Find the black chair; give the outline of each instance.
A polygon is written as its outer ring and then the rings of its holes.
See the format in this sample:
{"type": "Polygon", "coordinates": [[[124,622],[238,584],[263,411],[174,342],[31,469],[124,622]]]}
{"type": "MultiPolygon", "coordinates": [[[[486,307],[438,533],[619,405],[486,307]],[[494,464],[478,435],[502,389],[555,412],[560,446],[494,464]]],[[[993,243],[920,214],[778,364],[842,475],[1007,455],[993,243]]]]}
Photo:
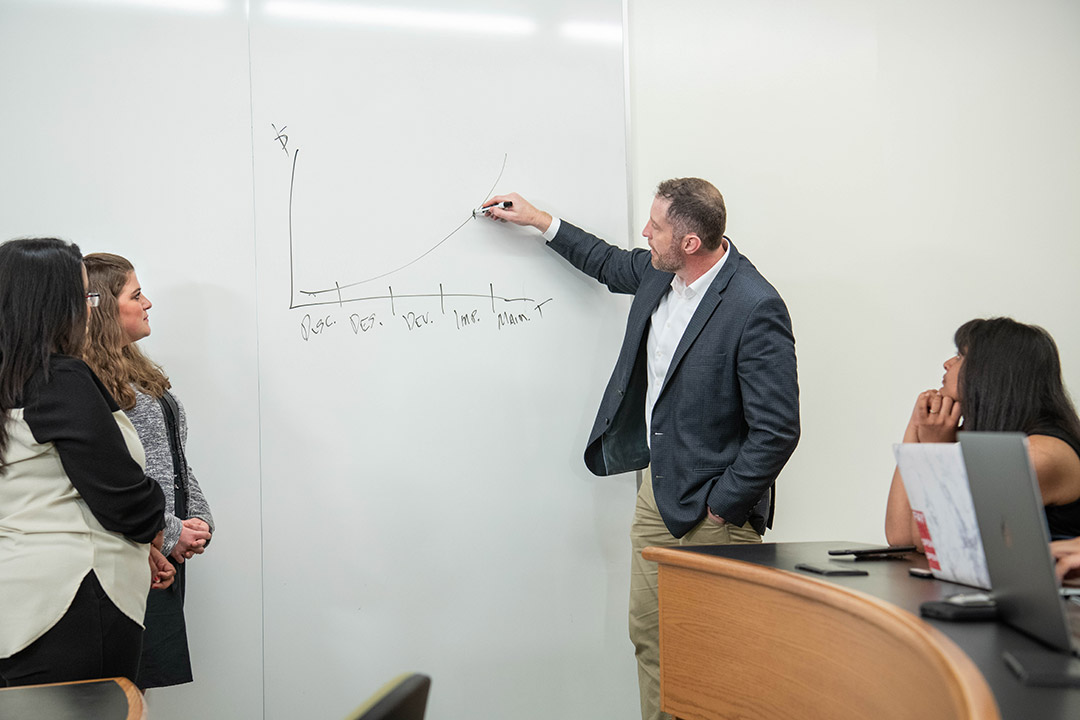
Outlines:
{"type": "Polygon", "coordinates": [[[346,720],[423,720],[425,714],[427,699],[431,683],[430,677],[416,673],[405,673],[388,682],[365,703],[346,718],[346,720]]]}

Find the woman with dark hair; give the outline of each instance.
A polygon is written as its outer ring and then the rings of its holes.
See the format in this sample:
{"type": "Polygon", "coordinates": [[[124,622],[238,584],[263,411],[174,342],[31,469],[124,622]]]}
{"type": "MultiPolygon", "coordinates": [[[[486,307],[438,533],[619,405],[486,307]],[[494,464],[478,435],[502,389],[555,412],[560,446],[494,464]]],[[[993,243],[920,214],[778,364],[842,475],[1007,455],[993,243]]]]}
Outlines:
{"type": "MultiPolygon", "coordinates": [[[[957,431],[1002,431],[1025,432],[1028,436],[1029,451],[1038,479],[1051,536],[1055,539],[1080,536],[1080,420],[1063,384],[1057,347],[1049,333],[1040,327],[1019,323],[1009,318],[974,319],[961,326],[954,335],[958,353],[943,364],[946,372],[941,389],[924,391],[918,397],[902,441],[907,442],[956,442],[957,431]]],[[[893,475],[886,515],[886,536],[890,544],[921,544],[899,471],[893,475]]]]}
{"type": "Polygon", "coordinates": [[[164,500],[161,490],[142,470],[143,453],[133,427],[81,358],[88,316],[98,298],[87,292],[85,271],[78,247],[55,238],[13,240],[0,245],[0,490],[0,687],[116,676],[134,677],[138,668],[146,593],[152,582],[163,583],[172,571],[161,568],[161,554],[151,554],[151,542],[160,545],[164,500]]]}
{"type": "Polygon", "coordinates": [[[147,474],[158,482],[165,495],[163,552],[176,568],[176,582],[168,589],[151,589],[147,601],[142,660],[136,683],[142,689],[188,683],[192,678],[183,606],[186,586],[183,562],[205,550],[215,526],[208,503],[185,458],[187,426],[183,405],[169,392],[170,382],[160,367],[148,359],[137,347],[137,342],[150,334],[148,311],[152,305],[142,290],[132,264],[122,256],[97,252],[84,257],[91,291],[100,294],[100,304],[89,321],[88,342],[83,356],[130,419],[145,450],[147,474]]]}

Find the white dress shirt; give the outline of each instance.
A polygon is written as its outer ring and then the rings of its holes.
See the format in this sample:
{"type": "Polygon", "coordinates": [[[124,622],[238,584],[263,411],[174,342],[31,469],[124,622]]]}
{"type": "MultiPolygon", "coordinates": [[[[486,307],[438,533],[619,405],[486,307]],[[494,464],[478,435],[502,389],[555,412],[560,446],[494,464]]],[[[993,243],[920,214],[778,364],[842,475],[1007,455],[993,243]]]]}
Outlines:
{"type": "Polygon", "coordinates": [[[561,220],[557,217],[553,217],[548,229],[543,232],[542,234],[545,240],[549,242],[554,239],[561,225],[561,220]]]}
{"type": "Polygon", "coordinates": [[[658,396],[662,388],[676,350],[703,296],[725,263],[728,256],[726,252],[707,272],[687,286],[677,274],[673,277],[670,291],[665,294],[652,314],[647,337],[647,373],[648,381],[645,411],[647,441],[651,436],[651,416],[658,396]]]}
{"type": "MultiPolygon", "coordinates": [[[[670,291],[666,293],[652,314],[647,339],[647,377],[648,381],[645,411],[647,442],[650,437],[652,412],[668,371],[675,352],[705,292],[719,273],[728,256],[726,252],[708,271],[688,286],[676,275],[672,279],[670,291]]],[[[553,217],[552,223],[542,236],[548,241],[553,240],[561,225],[560,218],[553,217]]]]}

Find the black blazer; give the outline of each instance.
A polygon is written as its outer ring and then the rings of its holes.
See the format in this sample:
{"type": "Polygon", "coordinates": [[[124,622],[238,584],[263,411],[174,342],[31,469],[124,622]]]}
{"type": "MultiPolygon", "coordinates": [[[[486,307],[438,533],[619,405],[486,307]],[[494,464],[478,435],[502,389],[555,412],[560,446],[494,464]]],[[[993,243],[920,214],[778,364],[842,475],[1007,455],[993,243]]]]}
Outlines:
{"type": "Polygon", "coordinates": [[[676,350],[653,411],[650,443],[646,444],[644,408],[646,385],[645,339],[652,313],[669,289],[674,275],[654,269],[648,249],[620,249],[564,221],[549,246],[580,270],[604,284],[612,291],[634,295],[617,364],[608,383],[585,452],[585,464],[597,476],[638,470],[651,463],[654,494],[662,517],[672,536],[682,537],[705,517],[707,506],[726,520],[740,526],[753,516],[760,533],[765,528],[759,503],[768,504],[769,489],[797,445],[800,434],[796,357],[789,313],[780,295],[730,242],[726,262],[704,295],[676,350]]]}

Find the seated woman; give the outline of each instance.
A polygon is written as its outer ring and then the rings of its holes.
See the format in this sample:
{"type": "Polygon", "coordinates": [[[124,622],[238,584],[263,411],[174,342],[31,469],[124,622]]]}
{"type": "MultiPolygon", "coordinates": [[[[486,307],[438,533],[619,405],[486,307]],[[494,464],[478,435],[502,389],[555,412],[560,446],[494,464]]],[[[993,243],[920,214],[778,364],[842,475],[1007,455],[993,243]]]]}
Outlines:
{"type": "MultiPolygon", "coordinates": [[[[927,390],[918,396],[902,442],[956,442],[958,431],[1011,431],[1027,433],[1031,458],[1037,476],[1052,539],[1080,536],[1080,419],[1063,385],[1057,347],[1049,333],[1040,327],[1022,324],[1008,318],[974,319],[961,326],[954,335],[958,353],[944,363],[943,386],[938,390],[927,390]]],[[[885,527],[888,543],[922,545],[900,474],[895,470],[888,498],[885,527]]]]}

